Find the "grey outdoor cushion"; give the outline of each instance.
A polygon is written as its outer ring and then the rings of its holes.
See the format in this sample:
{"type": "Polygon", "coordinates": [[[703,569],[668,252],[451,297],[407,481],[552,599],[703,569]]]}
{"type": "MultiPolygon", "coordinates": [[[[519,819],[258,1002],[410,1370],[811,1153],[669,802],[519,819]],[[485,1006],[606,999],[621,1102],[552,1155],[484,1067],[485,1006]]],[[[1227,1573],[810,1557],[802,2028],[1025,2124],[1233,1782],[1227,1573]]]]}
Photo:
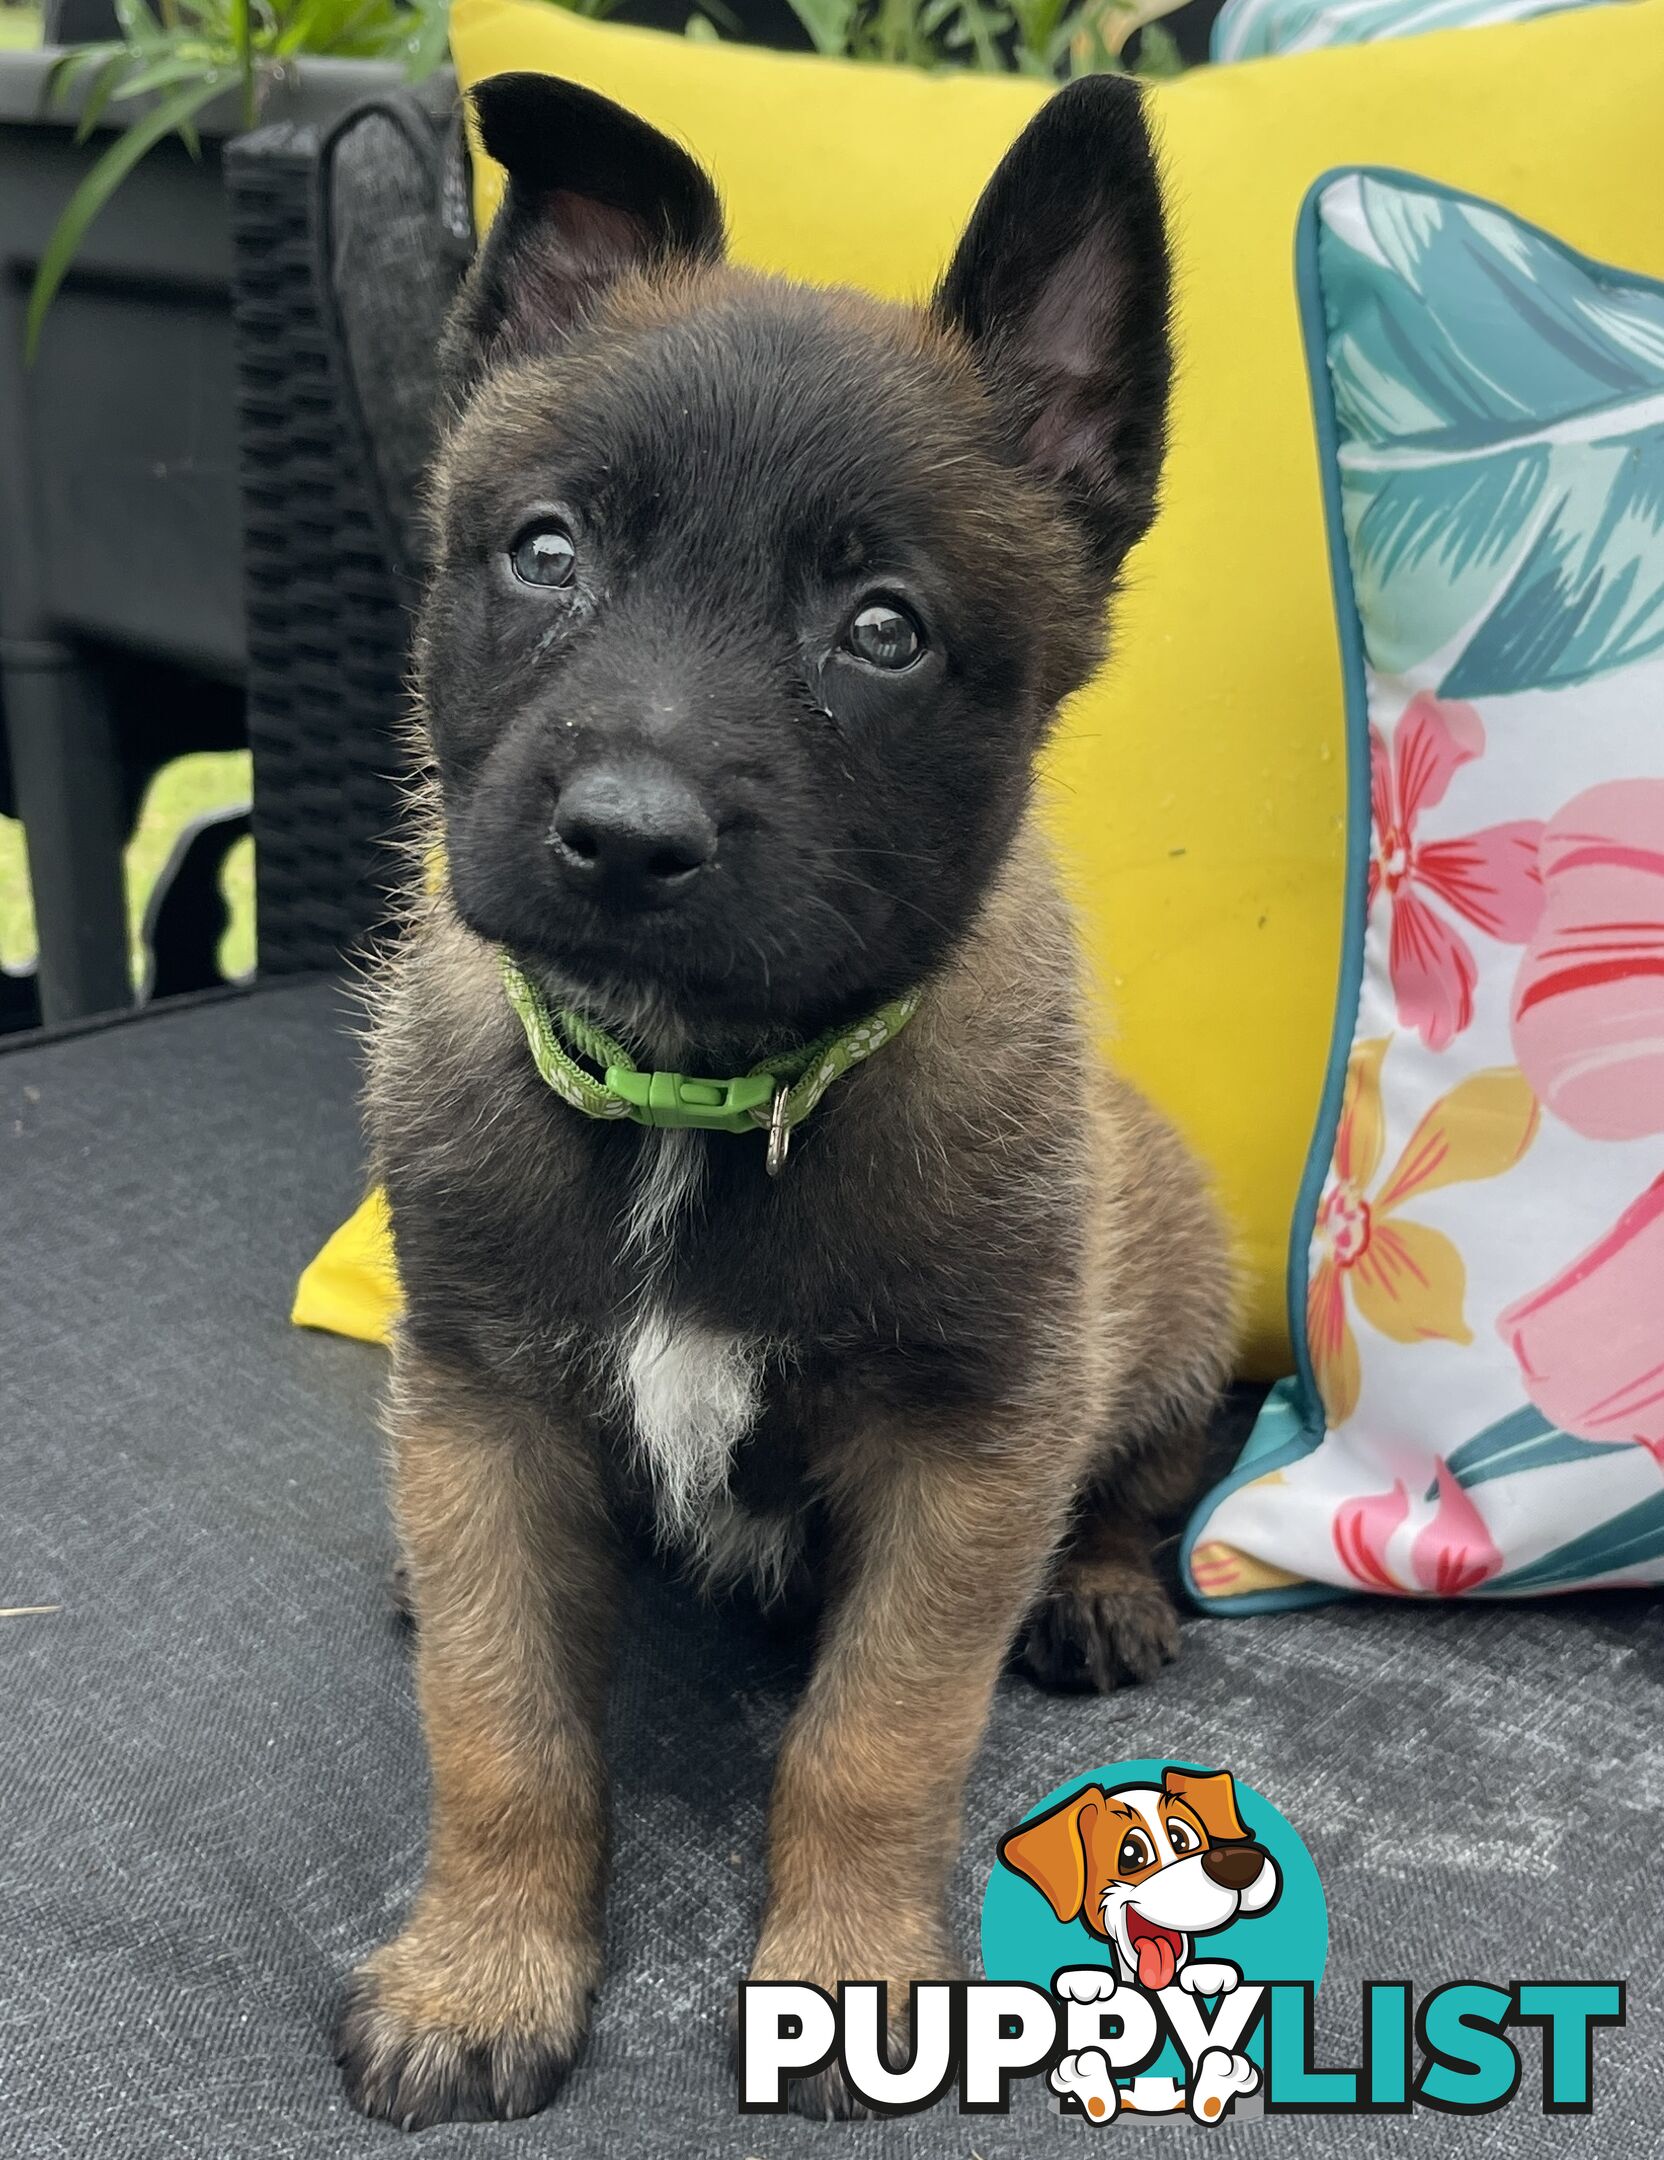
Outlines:
{"type": "MultiPolygon", "coordinates": [[[[211,1003],[0,1056],[0,1605],[59,1608],[0,1620],[0,2153],[23,2160],[293,2160],[399,2152],[398,2133],[357,2120],[341,2101],[327,2041],[332,1998],[348,1966],[397,1924],[421,1867],[425,1783],[404,1640],[392,1616],[374,1414],[381,1354],[287,1326],[293,1275],[361,1189],[347,1004],[337,987],[309,985],[211,1003]]],[[[1647,2160],[1664,2148],[1663,1616],[1657,1603],[1615,1596],[1529,1607],[1341,1607],[1256,1622],[1192,1620],[1181,1662],[1152,1686],[1107,1700],[1048,1697],[1006,1681],[974,1782],[956,1906],[967,1945],[997,1834],[1054,1784],[1108,1760],[1151,1753],[1228,1763],[1270,1795],[1306,1837],[1326,1882],[1334,1936],[1318,2059],[1348,2060],[1362,1978],[1626,1978],[1632,2023],[1601,2037],[1596,2117],[1544,2121],[1533,2058],[1517,2104],[1492,2117],[1277,2121],[1224,2126],[1225,2150],[1279,2156],[1577,2152],[1647,2160]]],[[[516,2125],[439,2128],[410,2149],[420,2155],[741,2156],[1079,2153],[1097,2133],[1022,2086],[1008,2120],[938,2111],[908,2121],[833,2127],[735,2113],[725,2023],[756,1919],[766,1775],[802,1658],[645,1575],[624,1646],[616,1703],[617,1831],[607,1987],[584,2062],[549,2113],[516,2125]]],[[[1203,2132],[1120,2123],[1110,2146],[1168,2153],[1203,2132]]]]}

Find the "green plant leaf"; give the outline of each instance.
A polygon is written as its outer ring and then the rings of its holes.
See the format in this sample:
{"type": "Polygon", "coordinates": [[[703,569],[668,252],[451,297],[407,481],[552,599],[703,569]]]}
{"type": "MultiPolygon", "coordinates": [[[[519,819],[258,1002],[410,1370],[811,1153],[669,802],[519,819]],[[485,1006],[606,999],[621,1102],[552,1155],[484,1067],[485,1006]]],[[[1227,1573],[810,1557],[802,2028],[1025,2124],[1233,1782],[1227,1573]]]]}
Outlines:
{"type": "Polygon", "coordinates": [[[789,0],[793,12],[809,36],[816,51],[824,56],[843,56],[851,52],[852,36],[858,12],[856,0],[789,0]]]}
{"type": "Polygon", "coordinates": [[[1007,72],[1005,60],[998,41],[1012,26],[1012,16],[1003,10],[985,6],[982,0],[961,0],[953,10],[953,25],[948,38],[956,47],[967,46],[975,53],[978,68],[983,72],[996,73],[1007,72]]]}
{"type": "Polygon", "coordinates": [[[1055,61],[1054,43],[1064,12],[1064,0],[1010,0],[1017,33],[1017,59],[1024,72],[1052,73],[1055,61]]]}
{"type": "Polygon", "coordinates": [[[250,0],[233,0],[232,21],[237,66],[240,80],[243,130],[247,131],[254,126],[257,106],[257,89],[254,66],[254,37],[250,0]]]}
{"type": "Polygon", "coordinates": [[[127,70],[131,64],[131,57],[124,46],[117,46],[92,73],[92,84],[84,100],[74,135],[76,145],[83,144],[96,129],[113,96],[123,84],[127,70]]]}
{"type": "Polygon", "coordinates": [[[272,50],[276,58],[283,59],[302,52],[328,52],[334,50],[341,30],[353,11],[350,0],[302,0],[302,4],[294,8],[273,39],[272,50]]]}
{"type": "Polygon", "coordinates": [[[163,58],[145,65],[123,79],[113,93],[114,102],[122,103],[187,80],[205,80],[212,69],[212,63],[198,53],[163,58]]]}
{"type": "Polygon", "coordinates": [[[155,144],[191,121],[220,91],[218,79],[189,81],[120,133],[83,179],[57,221],[36,270],[25,320],[25,359],[32,365],[45,315],[89,227],[123,181],[155,144]]]}
{"type": "Polygon", "coordinates": [[[160,52],[167,42],[165,33],[143,0],[115,0],[115,12],[125,43],[134,51],[148,55],[160,52]]]}
{"type": "Polygon", "coordinates": [[[350,55],[385,44],[390,33],[402,29],[409,34],[409,17],[401,24],[390,18],[378,0],[347,0],[345,5],[327,5],[315,26],[307,50],[324,49],[339,55],[350,55]]]}
{"type": "Polygon", "coordinates": [[[405,57],[405,70],[408,81],[418,82],[434,72],[444,61],[448,43],[449,13],[443,0],[424,0],[414,12],[419,25],[415,35],[408,40],[405,57]]]}
{"type": "Polygon", "coordinates": [[[110,60],[127,58],[127,48],[118,41],[72,49],[58,54],[49,65],[41,99],[42,110],[60,109],[76,82],[110,60]]]}
{"type": "Polygon", "coordinates": [[[1176,41],[1171,32],[1162,24],[1153,22],[1145,25],[1141,34],[1136,73],[1143,78],[1157,80],[1175,77],[1185,72],[1185,64],[1176,41]]]}

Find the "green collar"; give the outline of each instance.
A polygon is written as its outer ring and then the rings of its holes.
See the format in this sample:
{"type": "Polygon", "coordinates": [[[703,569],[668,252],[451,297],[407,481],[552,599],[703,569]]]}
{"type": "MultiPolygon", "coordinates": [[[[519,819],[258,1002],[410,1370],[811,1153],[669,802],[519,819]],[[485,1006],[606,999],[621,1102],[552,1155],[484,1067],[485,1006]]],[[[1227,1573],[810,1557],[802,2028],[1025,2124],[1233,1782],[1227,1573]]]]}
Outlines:
{"type": "Polygon", "coordinates": [[[898,1034],[917,1009],[916,993],[886,1003],[858,1024],[829,1031],[808,1045],[766,1056],[742,1077],[725,1080],[690,1078],[675,1072],[640,1071],[626,1050],[596,1024],[564,1006],[551,1010],[528,976],[505,950],[499,958],[506,997],[520,1021],[542,1080],[569,1105],[596,1119],[629,1119],[645,1127],[742,1133],[766,1127],[769,1135],[767,1166],[771,1176],[784,1167],[791,1130],[811,1113],[831,1084],[898,1034]],[[599,1078],[579,1063],[580,1057],[603,1069],[599,1078]]]}

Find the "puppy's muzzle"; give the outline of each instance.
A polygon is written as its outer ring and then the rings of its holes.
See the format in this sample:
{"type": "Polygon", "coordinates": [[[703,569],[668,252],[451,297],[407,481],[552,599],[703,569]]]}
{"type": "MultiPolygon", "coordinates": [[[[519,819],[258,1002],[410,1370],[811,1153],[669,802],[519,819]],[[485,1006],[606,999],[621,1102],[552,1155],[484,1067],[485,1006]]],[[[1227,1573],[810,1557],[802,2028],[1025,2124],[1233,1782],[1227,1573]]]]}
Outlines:
{"type": "Polygon", "coordinates": [[[1250,1844],[1208,1849],[1201,1857],[1202,1870],[1212,1882],[1225,1889],[1239,1893],[1245,1890],[1258,1879],[1267,1858],[1262,1850],[1250,1844]]]}
{"type": "Polygon", "coordinates": [[[574,892],[624,911],[664,908],[680,901],[716,859],[718,837],[716,824],[693,789],[666,765],[645,762],[591,766],[568,780],[559,793],[547,839],[563,883],[574,892]]]}

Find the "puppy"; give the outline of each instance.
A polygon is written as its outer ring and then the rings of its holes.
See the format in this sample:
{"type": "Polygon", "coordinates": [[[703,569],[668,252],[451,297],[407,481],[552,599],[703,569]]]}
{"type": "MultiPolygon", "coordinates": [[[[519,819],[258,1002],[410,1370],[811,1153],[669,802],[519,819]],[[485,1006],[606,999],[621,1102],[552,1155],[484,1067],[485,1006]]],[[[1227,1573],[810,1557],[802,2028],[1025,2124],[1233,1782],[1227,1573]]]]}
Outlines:
{"type": "Polygon", "coordinates": [[[1090,1933],[1111,1944],[1121,1976],[1153,1994],[1176,1982],[1191,1993],[1214,1994],[1237,1986],[1241,1974],[1223,1961],[1196,1961],[1192,1956],[1195,1938],[1222,1930],[1239,1917],[1267,1911],[1280,1893],[1280,1876],[1270,1853],[1254,1842],[1236,1807],[1234,1780],[1228,1772],[1198,1773],[1167,1768],[1159,1785],[1127,1785],[1108,1793],[1093,1784],[1006,1836],[999,1849],[1002,1861],[1040,1889],[1060,1921],[1080,1920],[1090,1933]]]}
{"type": "MultiPolygon", "coordinates": [[[[476,115],[509,189],[446,334],[449,422],[433,481],[434,558],[415,671],[443,882],[419,904],[377,997],[369,1113],[407,1295],[387,1412],[434,1796],[427,1875],[406,1928],[354,1976],[338,2040],[352,2101],[403,2125],[537,2110],[574,2061],[597,1980],[608,1794],[599,1738],[625,1531],[639,1517],[699,1580],[823,1596],[817,1665],[778,1762],[756,1978],[906,1983],[959,1969],[943,1910],[966,1773],[1011,1646],[1038,1679],[1103,1688],[1153,1671],[1178,1639],[1149,1558],[1149,1512],[1179,1497],[1229,1360],[1231,1289],[1220,1226],[1179,1141],[1096,1056],[1071,923],[1031,810],[1034,764],[1059,703],[1099,662],[1106,597],[1154,509],[1168,381],[1168,276],[1156,172],[1136,93],[1124,81],[1084,80],[1050,102],[999,168],[930,307],[917,312],[729,268],[714,188],[680,147],[578,87],[511,75],[480,87],[476,115]]],[[[833,2069],[796,2094],[815,2113],[851,2109],[833,2069]]]]}

